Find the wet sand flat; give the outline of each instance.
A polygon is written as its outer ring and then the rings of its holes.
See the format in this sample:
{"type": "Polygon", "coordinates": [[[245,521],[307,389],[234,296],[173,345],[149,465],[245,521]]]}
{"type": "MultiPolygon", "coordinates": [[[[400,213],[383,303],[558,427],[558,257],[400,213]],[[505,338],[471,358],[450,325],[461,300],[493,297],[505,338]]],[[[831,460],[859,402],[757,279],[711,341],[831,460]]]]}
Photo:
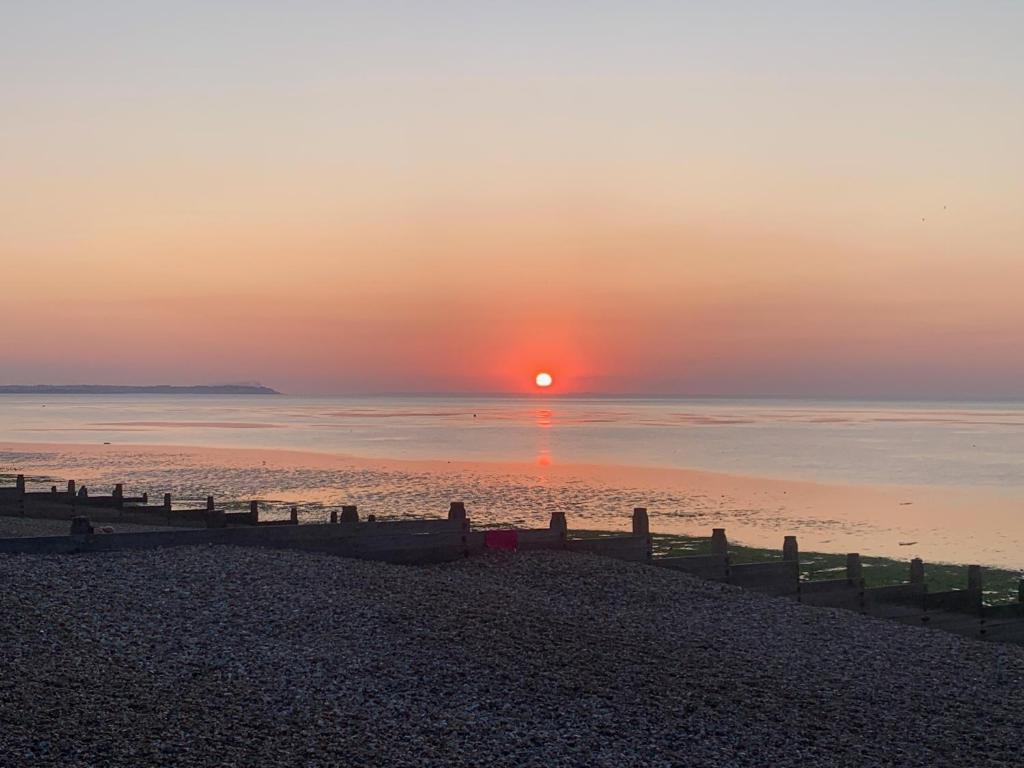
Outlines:
{"type": "Polygon", "coordinates": [[[304,520],[325,518],[324,506],[355,502],[364,512],[384,517],[423,517],[443,514],[451,500],[465,500],[475,523],[545,526],[552,510],[566,511],[570,526],[579,529],[625,530],[633,506],[648,507],[653,531],[703,536],[713,527],[726,527],[732,540],[753,546],[776,547],[787,533],[798,535],[802,549],[829,552],[851,551],[907,559],[917,556],[932,562],[972,562],[1009,568],[1024,567],[1024,538],[1019,525],[1020,500],[1010,493],[981,489],[847,485],[790,481],[692,470],[604,465],[550,465],[490,462],[386,460],[302,451],[176,446],[143,446],[0,443],[0,471],[33,474],[41,486],[50,478],[72,478],[101,488],[122,481],[131,492],[172,493],[179,503],[199,503],[210,493],[227,502],[267,501],[271,516],[275,501],[283,514],[288,504],[297,503],[304,520]]]}

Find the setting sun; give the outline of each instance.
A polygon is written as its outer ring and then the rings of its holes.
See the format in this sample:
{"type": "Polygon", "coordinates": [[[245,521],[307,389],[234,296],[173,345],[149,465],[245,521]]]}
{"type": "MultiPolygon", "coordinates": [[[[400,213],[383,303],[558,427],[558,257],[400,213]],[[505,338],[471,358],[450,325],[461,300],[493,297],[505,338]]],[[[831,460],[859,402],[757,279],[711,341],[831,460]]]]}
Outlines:
{"type": "Polygon", "coordinates": [[[553,383],[553,378],[548,372],[539,372],[535,378],[535,383],[537,387],[544,388],[550,387],[553,383]]]}

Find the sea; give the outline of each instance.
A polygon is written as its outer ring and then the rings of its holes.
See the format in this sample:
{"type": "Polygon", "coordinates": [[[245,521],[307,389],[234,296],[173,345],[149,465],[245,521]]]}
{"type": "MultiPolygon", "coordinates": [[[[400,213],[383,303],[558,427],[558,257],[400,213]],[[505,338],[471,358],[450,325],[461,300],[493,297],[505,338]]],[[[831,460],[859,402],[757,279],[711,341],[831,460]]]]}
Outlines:
{"type": "Polygon", "coordinates": [[[24,472],[41,485],[71,478],[100,485],[115,482],[157,494],[169,490],[185,503],[196,503],[208,494],[239,504],[258,497],[272,510],[295,504],[313,518],[334,504],[353,503],[382,517],[442,514],[449,500],[465,500],[475,522],[543,525],[552,511],[566,511],[572,526],[598,531],[623,529],[634,506],[647,506],[656,532],[695,534],[726,526],[732,539],[760,546],[779,544],[784,533],[799,534],[802,547],[1024,567],[1024,402],[900,402],[768,399],[714,399],[536,396],[320,396],[0,395],[0,473],[24,472]]]}

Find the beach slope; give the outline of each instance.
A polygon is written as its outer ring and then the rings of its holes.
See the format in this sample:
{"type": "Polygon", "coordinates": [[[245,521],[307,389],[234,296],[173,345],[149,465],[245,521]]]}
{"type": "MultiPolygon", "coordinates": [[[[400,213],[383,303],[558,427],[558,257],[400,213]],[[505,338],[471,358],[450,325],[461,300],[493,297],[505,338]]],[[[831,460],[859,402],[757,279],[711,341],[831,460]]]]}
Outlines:
{"type": "Polygon", "coordinates": [[[1024,707],[1024,650],[775,600],[651,567],[564,553],[491,556],[419,569],[300,553],[214,547],[75,557],[0,556],[0,642],[6,653],[0,687],[0,752],[15,764],[133,766],[137,765],[628,766],[1005,766],[1018,764],[1024,707]]]}

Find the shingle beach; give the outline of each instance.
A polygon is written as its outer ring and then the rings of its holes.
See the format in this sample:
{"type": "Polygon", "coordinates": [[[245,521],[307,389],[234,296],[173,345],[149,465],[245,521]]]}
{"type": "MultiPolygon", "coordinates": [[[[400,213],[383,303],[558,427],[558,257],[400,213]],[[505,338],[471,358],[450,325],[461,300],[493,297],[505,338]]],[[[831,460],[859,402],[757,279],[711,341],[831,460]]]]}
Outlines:
{"type": "Polygon", "coordinates": [[[764,597],[647,566],[566,553],[495,555],[432,567],[406,567],[295,552],[210,547],[80,556],[0,556],[0,765],[11,766],[1021,766],[1024,723],[1024,649],[969,641],[954,636],[764,597]]]}

